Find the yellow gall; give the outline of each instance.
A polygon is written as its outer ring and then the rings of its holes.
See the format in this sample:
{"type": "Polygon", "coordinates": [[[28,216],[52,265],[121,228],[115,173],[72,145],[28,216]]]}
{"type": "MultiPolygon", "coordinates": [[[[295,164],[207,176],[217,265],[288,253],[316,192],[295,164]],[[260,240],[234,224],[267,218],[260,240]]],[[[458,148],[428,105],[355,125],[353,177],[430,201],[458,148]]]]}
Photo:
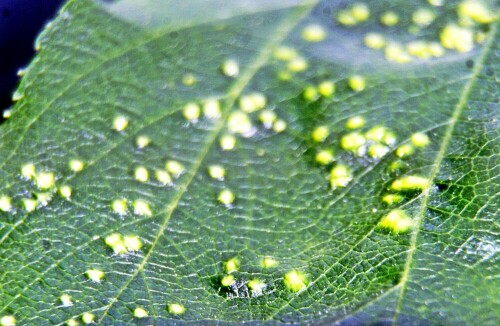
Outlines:
{"type": "Polygon", "coordinates": [[[335,93],[335,91],[336,88],[334,82],[329,80],[328,80],[321,82],[318,86],[318,91],[322,97],[329,98],[335,93]]]}
{"type": "Polygon", "coordinates": [[[298,292],[306,288],[308,281],[306,276],[303,272],[296,270],[290,270],[292,271],[287,272],[284,277],[284,283],[286,287],[290,290],[294,292],[298,292]]]}
{"type": "Polygon", "coordinates": [[[231,77],[235,77],[239,75],[239,71],[240,71],[238,62],[232,59],[228,59],[222,64],[221,69],[222,73],[226,76],[231,77]]]}
{"type": "Polygon", "coordinates": [[[389,26],[393,26],[399,23],[399,15],[392,11],[387,11],[380,16],[380,21],[382,25],[389,26]]]}
{"type": "Polygon", "coordinates": [[[311,135],[312,140],[315,142],[324,142],[329,135],[330,132],[328,127],[326,126],[317,126],[313,131],[311,135]]]}
{"type": "Polygon", "coordinates": [[[117,116],[113,121],[113,129],[119,132],[123,131],[124,130],[128,127],[129,122],[127,118],[123,116],[117,116]]]}
{"type": "Polygon", "coordinates": [[[404,211],[400,209],[394,209],[381,219],[377,225],[378,227],[387,229],[395,233],[403,233],[408,231],[415,225],[412,219],[408,217],[404,211]]]}
{"type": "Polygon", "coordinates": [[[335,160],[335,158],[332,151],[330,150],[322,150],[318,152],[315,157],[315,161],[321,165],[327,165],[331,163],[335,160]]]}
{"type": "Polygon", "coordinates": [[[219,202],[227,206],[231,205],[234,201],[235,200],[235,196],[233,192],[232,191],[228,189],[223,189],[219,194],[217,198],[219,202]]]}
{"type": "Polygon", "coordinates": [[[420,132],[412,134],[411,139],[412,144],[417,147],[425,147],[430,144],[430,140],[428,136],[424,133],[421,133],[420,132]]]}
{"type": "Polygon", "coordinates": [[[350,118],[349,118],[347,122],[346,123],[346,128],[351,129],[358,129],[364,126],[366,122],[366,120],[361,116],[355,116],[350,118]]]}
{"type": "Polygon", "coordinates": [[[348,84],[351,89],[357,92],[363,91],[365,89],[366,85],[366,81],[364,77],[359,75],[354,75],[348,79],[348,84]]]}
{"type": "Polygon", "coordinates": [[[312,24],[307,26],[302,30],[302,37],[305,41],[310,42],[318,42],[323,41],[326,37],[327,34],[325,30],[321,25],[316,24],[312,24]]]}

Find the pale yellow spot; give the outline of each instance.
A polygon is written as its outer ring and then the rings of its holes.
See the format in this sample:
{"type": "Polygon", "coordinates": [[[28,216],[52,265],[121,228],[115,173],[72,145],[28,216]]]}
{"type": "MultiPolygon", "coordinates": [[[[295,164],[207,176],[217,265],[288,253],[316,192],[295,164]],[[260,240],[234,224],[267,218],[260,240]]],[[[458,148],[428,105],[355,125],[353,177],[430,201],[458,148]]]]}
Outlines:
{"type": "Polygon", "coordinates": [[[341,138],[340,144],[343,149],[348,151],[357,152],[366,142],[366,138],[361,134],[357,132],[353,132],[345,135],[341,138]]]}
{"type": "Polygon", "coordinates": [[[409,230],[413,227],[414,223],[411,218],[409,218],[403,210],[398,209],[394,209],[381,219],[377,225],[379,227],[384,228],[396,233],[401,233],[405,232],[409,230]]]}
{"type": "Polygon", "coordinates": [[[116,116],[113,122],[113,129],[120,132],[124,130],[128,127],[128,124],[129,122],[127,118],[123,116],[118,116],[117,118],[116,116]]]}
{"type": "Polygon", "coordinates": [[[378,33],[369,33],[365,35],[364,40],[364,44],[369,48],[376,49],[380,49],[384,47],[386,43],[385,39],[383,35],[378,33]]]}
{"type": "Polygon", "coordinates": [[[444,4],[444,0],[427,0],[430,5],[435,6],[442,6],[444,4]]]}
{"type": "Polygon", "coordinates": [[[68,307],[73,305],[72,298],[69,294],[64,294],[60,296],[60,300],[62,304],[63,307],[68,307]]]}
{"type": "Polygon", "coordinates": [[[474,38],[476,43],[481,44],[485,42],[487,38],[487,34],[485,32],[479,31],[475,33],[475,38],[474,38]]]}
{"type": "Polygon", "coordinates": [[[0,196],[0,210],[6,212],[7,212],[11,211],[13,207],[12,206],[11,198],[5,195],[1,195],[3,196],[0,196]]]}
{"type": "Polygon", "coordinates": [[[369,8],[366,4],[362,3],[356,3],[351,7],[350,11],[353,18],[358,22],[362,22],[367,20],[370,16],[370,12],[369,8]]]}
{"type": "Polygon", "coordinates": [[[123,242],[123,237],[118,233],[113,233],[107,236],[106,235],[105,241],[104,239],[106,245],[110,246],[108,247],[113,247],[123,242]]]}
{"type": "Polygon", "coordinates": [[[85,324],[89,324],[93,323],[95,319],[95,315],[93,313],[89,312],[86,312],[82,314],[82,320],[85,324]]]}
{"type": "Polygon", "coordinates": [[[384,53],[385,57],[388,61],[391,61],[399,63],[407,63],[412,61],[412,58],[400,44],[396,43],[391,43],[386,46],[384,53]]]}
{"type": "Polygon", "coordinates": [[[399,23],[399,17],[395,12],[391,11],[387,11],[380,16],[380,23],[386,26],[393,26],[399,23]]]}
{"type": "Polygon", "coordinates": [[[74,159],[70,160],[68,165],[69,165],[70,170],[74,172],[79,172],[83,170],[85,163],[84,165],[83,161],[77,159],[74,159]]]}
{"type": "Polygon", "coordinates": [[[389,152],[389,148],[387,146],[380,144],[373,144],[369,146],[368,150],[368,154],[370,157],[379,159],[381,158],[389,152]]]}
{"type": "Polygon", "coordinates": [[[182,83],[186,86],[191,86],[195,85],[197,81],[196,77],[193,74],[189,73],[187,74],[185,74],[182,78],[182,83]]]}
{"type": "Polygon", "coordinates": [[[336,89],[334,82],[328,80],[321,82],[318,86],[318,90],[320,94],[324,97],[329,98],[335,93],[335,87],[336,89]]]}
{"type": "Polygon", "coordinates": [[[225,176],[226,171],[225,170],[221,165],[212,165],[208,167],[208,172],[210,177],[214,179],[221,180],[223,180],[225,176]]]}
{"type": "Polygon", "coordinates": [[[127,253],[127,250],[124,244],[122,235],[118,233],[114,233],[107,236],[106,235],[105,241],[104,239],[106,245],[110,247],[115,253],[116,254],[123,254],[127,253]]]}
{"type": "Polygon", "coordinates": [[[256,279],[251,279],[247,284],[248,288],[252,291],[253,295],[261,295],[264,289],[266,288],[267,284],[263,281],[259,279],[255,278],[256,279]]]}
{"type": "Polygon", "coordinates": [[[170,304],[168,305],[168,309],[169,313],[178,315],[183,314],[186,310],[186,309],[182,304],[178,304],[174,303],[175,304],[170,304]]]}
{"type": "Polygon", "coordinates": [[[381,126],[375,126],[373,127],[367,131],[365,135],[366,139],[375,141],[380,142],[382,141],[387,132],[387,130],[385,127],[381,126]]]}
{"type": "Polygon", "coordinates": [[[24,68],[20,68],[22,69],[18,69],[17,73],[16,73],[18,77],[21,77],[25,75],[26,73],[26,69],[24,68]]]}
{"type": "Polygon", "coordinates": [[[435,42],[432,42],[428,44],[428,50],[431,55],[436,58],[439,57],[443,56],[445,54],[445,50],[444,49],[439,43],[435,42]]]}
{"type": "Polygon", "coordinates": [[[276,133],[280,133],[286,130],[287,126],[286,122],[280,118],[273,123],[273,129],[276,133]]]}
{"type": "Polygon", "coordinates": [[[236,139],[233,135],[227,134],[226,134],[222,136],[219,141],[219,144],[222,150],[227,151],[233,150],[235,147],[236,143],[236,139]]]}
{"type": "Polygon", "coordinates": [[[26,179],[32,179],[36,174],[36,169],[34,164],[30,163],[23,165],[21,169],[21,175],[26,179]]]}
{"type": "Polygon", "coordinates": [[[152,216],[152,212],[148,203],[142,200],[138,199],[136,200],[134,200],[133,204],[134,208],[134,212],[136,215],[147,216],[152,216]]]}
{"type": "Polygon", "coordinates": [[[151,139],[148,137],[143,135],[136,137],[136,144],[137,148],[142,149],[146,147],[151,143],[151,139]]]}
{"type": "Polygon", "coordinates": [[[238,133],[244,136],[249,136],[253,133],[254,129],[251,121],[248,115],[242,111],[237,110],[231,113],[228,118],[227,123],[227,127],[230,132],[234,133],[238,133]]]}
{"type": "Polygon", "coordinates": [[[280,46],[274,51],[274,55],[278,60],[285,61],[289,61],[297,57],[298,55],[296,50],[290,47],[286,46],[280,46]]]}
{"type": "Polygon", "coordinates": [[[134,313],[133,313],[135,318],[143,318],[148,317],[148,312],[144,309],[140,307],[138,307],[134,309],[134,313]]]}
{"type": "Polygon", "coordinates": [[[318,42],[323,41],[326,37],[327,34],[325,30],[321,25],[316,24],[312,24],[307,26],[302,30],[302,37],[305,41],[312,42],[318,42]]]}
{"type": "Polygon", "coordinates": [[[287,81],[291,80],[293,76],[291,72],[286,70],[282,70],[277,73],[277,76],[279,80],[287,81]]]}
{"type": "Polygon", "coordinates": [[[217,119],[221,117],[220,103],[219,100],[215,99],[208,99],[203,102],[203,113],[206,118],[211,119],[217,119]]]}
{"type": "Polygon", "coordinates": [[[228,189],[225,189],[221,191],[218,196],[218,201],[223,204],[227,206],[227,205],[231,205],[234,201],[235,200],[235,196],[232,191],[228,189]]]}
{"type": "Polygon", "coordinates": [[[238,62],[232,59],[228,59],[223,63],[221,67],[222,73],[226,76],[230,77],[234,77],[238,76],[239,72],[239,66],[238,62]]]}
{"type": "Polygon", "coordinates": [[[347,166],[340,164],[339,164],[332,168],[332,169],[330,173],[330,184],[332,189],[338,189],[336,188],[346,187],[348,184],[352,179],[352,175],[350,170],[347,166]]]}
{"type": "Polygon", "coordinates": [[[350,118],[349,118],[347,122],[346,123],[346,128],[351,129],[358,129],[364,126],[366,122],[366,120],[361,116],[355,116],[350,118]]]}
{"type": "Polygon", "coordinates": [[[404,165],[403,161],[399,160],[393,162],[389,165],[388,170],[392,172],[401,169],[404,165]]]}
{"type": "Polygon", "coordinates": [[[383,142],[387,145],[391,146],[395,144],[397,140],[397,139],[394,133],[389,131],[384,135],[383,140],[383,142]]]}
{"type": "Polygon", "coordinates": [[[59,193],[63,198],[68,199],[71,197],[72,193],[72,188],[69,186],[65,185],[60,187],[59,188],[59,193]]]}
{"type": "Polygon", "coordinates": [[[267,269],[268,268],[273,268],[279,265],[278,261],[271,257],[264,257],[264,258],[261,263],[261,265],[262,267],[267,269]]]}
{"type": "Polygon", "coordinates": [[[316,154],[315,159],[316,162],[322,165],[327,165],[331,163],[335,160],[333,153],[331,150],[321,150],[316,154]]]}
{"type": "Polygon", "coordinates": [[[221,280],[221,285],[225,287],[227,287],[234,283],[235,279],[234,275],[225,275],[221,280]]]}
{"type": "Polygon", "coordinates": [[[54,173],[48,172],[41,172],[35,175],[36,183],[38,188],[43,190],[52,188],[55,184],[55,178],[54,173]]]}
{"type": "Polygon", "coordinates": [[[422,133],[413,133],[411,137],[411,142],[417,147],[425,147],[430,144],[430,140],[428,136],[426,134],[422,133]]]}
{"type": "Polygon", "coordinates": [[[91,270],[87,270],[86,273],[85,273],[88,279],[96,283],[100,283],[104,278],[105,274],[103,271],[95,269],[89,269],[91,270]]]}
{"type": "Polygon", "coordinates": [[[138,251],[142,248],[143,244],[141,240],[138,236],[134,235],[130,235],[132,236],[124,236],[123,238],[123,242],[125,246],[128,251],[138,251]]]}
{"type": "Polygon", "coordinates": [[[432,55],[428,43],[427,43],[423,41],[411,41],[413,42],[409,42],[406,46],[406,49],[409,54],[422,59],[428,59],[433,56],[432,55]]]}
{"type": "Polygon", "coordinates": [[[328,127],[326,126],[317,126],[313,131],[311,135],[313,141],[316,142],[324,142],[329,135],[330,132],[328,127]]]}
{"type": "Polygon", "coordinates": [[[134,172],[134,179],[140,182],[147,182],[149,179],[149,174],[148,169],[142,166],[140,166],[136,168],[134,172]]]}
{"type": "Polygon", "coordinates": [[[10,315],[5,315],[7,316],[3,316],[0,320],[0,325],[3,326],[15,326],[16,324],[16,318],[14,316],[10,315]]]}
{"type": "Polygon", "coordinates": [[[78,321],[75,319],[72,318],[68,320],[67,319],[66,324],[68,326],[75,326],[79,325],[78,321]]]}
{"type": "Polygon", "coordinates": [[[185,169],[184,164],[183,166],[180,162],[173,160],[169,160],[168,162],[167,160],[165,167],[168,172],[175,178],[177,178],[184,173],[185,169]]]}
{"type": "Polygon", "coordinates": [[[401,157],[405,157],[410,155],[414,153],[415,149],[413,145],[411,144],[403,144],[396,149],[396,156],[401,157]]]}
{"type": "Polygon", "coordinates": [[[271,127],[275,120],[276,122],[277,117],[276,113],[270,110],[263,110],[259,115],[259,119],[260,121],[266,129],[270,129],[271,127]]]}
{"type": "Polygon", "coordinates": [[[24,94],[20,92],[17,90],[13,93],[12,97],[12,101],[15,102],[21,100],[23,97],[24,99],[24,94]]]}
{"type": "Polygon", "coordinates": [[[304,88],[303,95],[304,99],[308,101],[314,101],[318,99],[318,92],[315,86],[307,86],[304,88]]]}
{"type": "Polygon", "coordinates": [[[474,34],[472,29],[458,26],[453,24],[449,24],[443,28],[440,34],[440,40],[442,46],[448,49],[453,49],[459,52],[468,52],[472,50],[474,46],[474,34]]]}
{"type": "Polygon", "coordinates": [[[464,17],[469,18],[480,24],[487,24],[492,22],[496,20],[497,16],[495,15],[495,11],[488,8],[485,4],[480,1],[476,0],[465,0],[467,1],[462,1],[459,5],[457,10],[459,17],[464,17]]]}
{"type": "Polygon", "coordinates": [[[111,206],[114,212],[120,215],[125,215],[127,212],[127,200],[125,199],[117,199],[112,202],[111,206]]]}
{"type": "Polygon", "coordinates": [[[293,270],[288,272],[287,272],[284,277],[284,283],[286,287],[290,290],[294,292],[297,292],[306,288],[308,281],[306,275],[302,272],[297,270],[293,270]]]}
{"type": "Polygon", "coordinates": [[[171,185],[173,182],[171,175],[165,170],[163,170],[159,169],[161,170],[156,170],[155,173],[156,180],[160,182],[163,185],[171,185]]]}
{"type": "Polygon", "coordinates": [[[37,200],[40,205],[41,206],[45,206],[52,200],[53,194],[51,193],[37,193],[36,196],[37,200]]]}
{"type": "Polygon", "coordinates": [[[227,274],[233,273],[239,269],[240,263],[239,259],[235,257],[230,259],[224,263],[224,268],[227,274]]]}
{"type": "Polygon", "coordinates": [[[436,15],[434,11],[430,9],[426,8],[420,8],[415,11],[412,15],[412,21],[417,25],[421,27],[425,27],[429,25],[433,22],[436,17],[436,15]]]}
{"type": "Polygon", "coordinates": [[[400,203],[404,198],[404,197],[398,194],[388,194],[384,196],[383,195],[382,201],[388,205],[394,205],[400,203]]]}
{"type": "Polygon", "coordinates": [[[4,119],[8,119],[11,118],[12,114],[12,110],[8,109],[9,110],[4,110],[3,113],[3,117],[4,119]]]}
{"type": "Polygon", "coordinates": [[[337,20],[341,25],[348,26],[352,26],[357,24],[358,22],[353,16],[351,12],[352,11],[346,10],[341,10],[343,11],[339,11],[337,15],[337,20]]]}
{"type": "Polygon", "coordinates": [[[112,248],[115,254],[119,255],[123,255],[127,253],[128,252],[123,242],[121,242],[112,247],[112,248]]]}
{"type": "MultiPolygon", "coordinates": [[[[37,206],[38,202],[36,200],[32,199],[26,199],[26,198],[22,200],[24,208],[27,212],[31,212],[35,210],[37,206]]],[[[1,198],[0,201],[1,203],[1,198]]]]}
{"type": "Polygon", "coordinates": [[[358,92],[364,90],[366,86],[366,82],[365,78],[359,75],[354,75],[348,79],[348,84],[351,89],[358,92]]]}
{"type": "Polygon", "coordinates": [[[201,110],[199,105],[193,102],[189,102],[191,103],[188,103],[184,106],[182,111],[183,117],[187,120],[191,122],[196,122],[200,116],[200,114],[201,110]]]}
{"type": "Polygon", "coordinates": [[[307,69],[308,68],[308,64],[306,60],[304,58],[300,57],[297,57],[293,59],[288,63],[288,69],[293,72],[301,72],[307,69]]]}
{"type": "Polygon", "coordinates": [[[263,109],[266,105],[267,104],[267,100],[264,94],[259,92],[254,92],[247,95],[241,97],[239,101],[240,108],[245,112],[249,113],[263,109]]]}
{"type": "Polygon", "coordinates": [[[417,176],[405,176],[396,180],[392,183],[391,188],[392,189],[396,191],[397,191],[420,190],[422,190],[426,189],[429,184],[429,179],[423,177],[417,176]]]}

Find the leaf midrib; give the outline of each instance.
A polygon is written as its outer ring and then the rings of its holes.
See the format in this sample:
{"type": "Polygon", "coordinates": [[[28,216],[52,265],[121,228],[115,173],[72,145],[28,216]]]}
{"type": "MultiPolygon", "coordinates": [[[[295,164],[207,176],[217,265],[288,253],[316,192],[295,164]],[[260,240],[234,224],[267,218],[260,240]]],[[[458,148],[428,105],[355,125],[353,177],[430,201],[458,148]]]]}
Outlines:
{"type": "MultiPolygon", "coordinates": [[[[13,148],[10,153],[0,164],[0,169],[5,166],[17,152],[27,132],[33,124],[37,122],[41,116],[50,110],[57,106],[52,105],[61,98],[81,80],[97,70],[103,65],[113,60],[121,57],[138,48],[143,45],[163,37],[168,33],[177,32],[198,26],[212,23],[216,20],[206,19],[207,20],[193,22],[192,20],[187,24],[179,25],[174,28],[170,26],[156,29],[146,39],[141,32],[140,36],[127,42],[125,47],[117,49],[113,47],[113,50],[109,56],[103,56],[102,60],[92,65],[88,69],[77,75],[69,82],[67,83],[66,87],[47,103],[44,108],[29,121],[20,132],[17,138],[13,148]]],[[[258,10],[253,12],[246,12],[242,14],[238,14],[225,18],[225,20],[248,16],[263,12],[258,10]]],[[[71,6],[74,2],[82,0],[70,0],[64,8],[71,6]]],[[[301,6],[282,6],[279,10],[301,6]]],[[[89,5],[98,6],[90,0],[89,5]]],[[[28,78],[29,73],[22,78],[28,78]]],[[[311,1],[305,0],[306,3],[311,1]]]]}
{"type": "Polygon", "coordinates": [[[405,265],[399,285],[401,286],[398,300],[393,317],[393,325],[396,325],[399,314],[410,275],[412,261],[416,250],[417,240],[425,215],[428,203],[430,199],[431,192],[434,181],[438,173],[450,142],[452,138],[452,134],[467,103],[472,89],[475,84],[490,50],[498,28],[498,22],[492,26],[487,42],[484,46],[478,59],[474,66],[473,72],[471,77],[464,87],[462,93],[450,119],[450,123],[447,128],[445,134],[434,163],[434,167],[429,178],[427,186],[423,191],[424,195],[417,218],[416,225],[411,237],[409,249],[405,265]]]}
{"type": "MultiPolygon", "coordinates": [[[[281,38],[277,41],[270,41],[268,51],[262,51],[258,58],[262,58],[267,54],[262,62],[255,61],[253,66],[249,66],[247,70],[242,73],[239,78],[228,91],[228,99],[224,108],[226,109],[225,114],[220,120],[211,137],[206,147],[206,152],[202,151],[201,159],[197,158],[198,167],[195,168],[187,183],[179,186],[180,190],[174,202],[178,203],[184,193],[199,169],[204,157],[214,142],[223,126],[232,106],[239,95],[258,70],[269,61],[271,50],[281,42],[289,33],[293,27],[302,20],[298,19],[291,26],[289,31],[283,34],[276,34],[281,38]],[[252,70],[249,68],[254,68],[255,71],[251,74],[252,70]],[[257,68],[255,64],[261,64],[257,68]]],[[[156,30],[149,38],[140,37],[132,40],[122,49],[114,51],[112,55],[99,62],[86,71],[75,78],[55,97],[31,120],[21,132],[16,144],[9,157],[13,156],[21,143],[27,130],[45,113],[55,106],[51,105],[60,98],[80,80],[96,70],[105,63],[120,57],[143,45],[156,40],[171,32],[195,27],[204,24],[208,24],[212,21],[203,21],[196,24],[189,24],[172,29],[168,28],[156,30]]],[[[301,8],[304,16],[312,9],[318,0],[305,0],[303,3],[294,7],[298,9],[301,8]]],[[[175,114],[179,110],[175,110],[150,121],[136,131],[130,137],[146,127],[163,119],[168,115],[175,114]]],[[[87,165],[87,168],[96,162],[129,138],[129,137],[117,143],[87,165]]],[[[39,279],[39,277],[29,284],[8,303],[4,307],[0,309],[2,311],[8,308],[10,304],[39,279]]],[[[170,203],[166,212],[167,216],[171,215],[178,205],[170,203]]],[[[0,169],[10,159],[8,158],[0,164],[0,169]]],[[[19,225],[16,224],[9,230],[9,234],[19,225]]],[[[252,15],[259,12],[246,13],[242,16],[252,15]]],[[[169,220],[165,218],[165,224],[161,229],[165,228],[169,220]]],[[[57,266],[60,262],[53,263],[52,267],[57,266]]],[[[238,17],[241,15],[235,15],[226,19],[238,17]]],[[[27,216],[19,222],[19,224],[23,223],[27,216]]],[[[290,7],[283,7],[278,10],[284,10],[290,7]]],[[[71,0],[66,6],[68,6],[75,0],[71,0]]],[[[71,255],[69,255],[60,260],[63,260],[71,255]]],[[[132,224],[137,223],[135,220],[132,224]]]]}
{"type": "Polygon", "coordinates": [[[158,232],[155,236],[149,250],[130,277],[118,291],[114,298],[110,299],[110,303],[104,310],[100,317],[98,322],[101,323],[111,308],[128,286],[145,267],[158,242],[162,237],[167,226],[180,201],[200,169],[207,155],[224,126],[234,104],[237,99],[251,80],[269,61],[273,51],[289,34],[293,29],[314,7],[319,0],[306,0],[301,7],[298,7],[296,13],[279,25],[274,36],[261,50],[255,59],[242,73],[227,93],[228,97],[224,106],[222,116],[213,131],[208,135],[208,140],[197,158],[193,167],[184,184],[180,185],[179,190],[169,206],[170,208],[159,228],[158,232]]]}
{"type": "MultiPolygon", "coordinates": [[[[448,126],[436,159],[434,163],[434,167],[429,178],[429,182],[426,188],[423,192],[423,199],[417,220],[415,230],[410,241],[410,248],[406,260],[401,280],[397,285],[391,287],[378,296],[370,300],[363,303],[361,307],[369,306],[373,302],[378,300],[388,292],[391,292],[398,288],[400,289],[400,293],[394,315],[394,323],[397,317],[397,314],[404,292],[411,262],[416,245],[416,239],[422,223],[427,202],[428,202],[431,187],[439,169],[451,137],[454,128],[467,102],[468,97],[482,68],[488,53],[495,38],[497,29],[497,24],[495,24],[491,31],[487,43],[483,46],[481,54],[468,81],[465,86],[449,121],[443,124],[448,126]]],[[[326,274],[322,273],[319,277],[311,281],[308,287],[300,292],[295,297],[291,299],[283,306],[268,317],[267,320],[271,320],[281,311],[288,306],[297,298],[326,274]]],[[[375,230],[375,227],[357,241],[353,246],[353,249],[364,240],[375,230]]],[[[341,320],[350,314],[345,314],[340,320],[341,320]]],[[[342,195],[344,195],[352,188],[350,188],[342,195]]],[[[362,309],[358,307],[354,311],[362,309]]]]}

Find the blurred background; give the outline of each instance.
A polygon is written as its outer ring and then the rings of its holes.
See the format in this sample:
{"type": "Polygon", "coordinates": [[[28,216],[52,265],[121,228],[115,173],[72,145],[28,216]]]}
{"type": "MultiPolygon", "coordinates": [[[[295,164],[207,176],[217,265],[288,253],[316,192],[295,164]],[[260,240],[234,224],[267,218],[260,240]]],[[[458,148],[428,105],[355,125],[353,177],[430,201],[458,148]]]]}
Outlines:
{"type": "MultiPolygon", "coordinates": [[[[65,0],[0,0],[0,111],[2,112],[7,109],[12,105],[11,98],[19,79],[17,75],[17,70],[28,65],[34,54],[33,44],[36,37],[46,23],[50,21],[65,0]]],[[[3,122],[3,113],[0,117],[0,123],[3,122]]]]}

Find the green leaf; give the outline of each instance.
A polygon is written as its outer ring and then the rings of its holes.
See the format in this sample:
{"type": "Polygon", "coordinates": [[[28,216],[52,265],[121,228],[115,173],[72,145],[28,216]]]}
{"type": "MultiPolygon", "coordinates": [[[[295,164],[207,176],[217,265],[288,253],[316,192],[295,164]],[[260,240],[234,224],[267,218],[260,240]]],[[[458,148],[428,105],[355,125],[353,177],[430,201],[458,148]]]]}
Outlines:
{"type": "MultiPolygon", "coordinates": [[[[382,51],[366,48],[362,42],[367,32],[379,32],[388,40],[404,43],[416,40],[439,42],[439,35],[448,24],[458,21],[456,1],[435,8],[426,1],[370,1],[370,18],[352,27],[340,25],[334,17],[346,7],[344,2],[287,0],[283,1],[129,1],[95,3],[88,0],[70,1],[37,40],[38,53],[19,84],[12,116],[0,129],[0,317],[13,316],[21,326],[95,321],[100,324],[269,323],[371,324],[376,323],[455,325],[460,324],[495,325],[500,321],[498,240],[499,112],[498,98],[499,48],[496,22],[468,27],[487,35],[484,42],[463,53],[447,49],[443,56],[402,63],[386,60],[382,51]],[[275,54],[281,48],[281,57],[296,54],[308,62],[305,71],[292,71],[275,54]],[[424,6],[437,14],[429,26],[416,27],[411,14],[424,6]],[[209,99],[217,99],[221,106],[221,118],[210,119],[196,111],[209,99]],[[377,20],[389,8],[400,15],[400,23],[392,27],[381,26],[377,20]],[[220,139],[232,130],[237,140],[234,150],[221,150],[220,139]],[[249,113],[237,113],[243,96],[259,93],[247,102],[249,113]],[[376,125],[397,141],[367,140],[377,138],[376,125]],[[303,29],[314,24],[322,26],[327,38],[321,40],[321,29],[303,29]],[[259,120],[263,105],[268,111],[264,125],[259,120]],[[272,126],[273,112],[283,123],[272,126]],[[34,177],[28,164],[37,168],[34,177]]],[[[291,65],[298,70],[304,62],[299,60],[291,65]]],[[[484,3],[495,13],[494,1],[484,3]]],[[[462,36],[457,46],[468,45],[462,36]]]]}

